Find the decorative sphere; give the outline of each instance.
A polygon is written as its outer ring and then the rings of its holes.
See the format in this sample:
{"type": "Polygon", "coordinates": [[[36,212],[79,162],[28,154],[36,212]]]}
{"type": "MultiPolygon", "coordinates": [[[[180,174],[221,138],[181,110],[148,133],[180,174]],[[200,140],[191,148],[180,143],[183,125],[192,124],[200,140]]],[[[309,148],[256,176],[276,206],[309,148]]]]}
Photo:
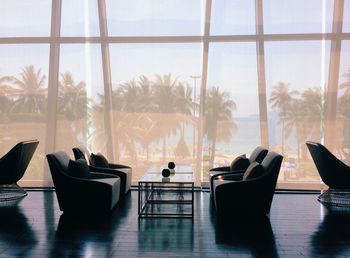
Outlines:
{"type": "Polygon", "coordinates": [[[170,170],[168,169],[163,169],[162,172],[162,176],[164,177],[168,177],[170,174],[170,170]]]}
{"type": "Polygon", "coordinates": [[[168,165],[169,170],[170,169],[174,169],[175,167],[175,163],[173,162],[169,162],[168,165]]]}

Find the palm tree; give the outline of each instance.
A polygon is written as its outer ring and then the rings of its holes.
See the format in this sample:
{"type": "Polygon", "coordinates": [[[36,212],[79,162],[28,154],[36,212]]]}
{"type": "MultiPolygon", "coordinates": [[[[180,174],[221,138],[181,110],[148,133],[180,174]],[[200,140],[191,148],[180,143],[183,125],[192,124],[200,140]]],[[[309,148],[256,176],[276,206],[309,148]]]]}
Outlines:
{"type": "Polygon", "coordinates": [[[320,141],[321,135],[321,127],[323,115],[323,109],[321,88],[310,88],[301,93],[301,99],[294,99],[293,97],[290,103],[290,108],[286,110],[285,115],[285,136],[288,137],[294,129],[297,140],[297,144],[298,160],[300,160],[300,150],[302,158],[306,158],[306,147],[301,143],[308,139],[311,140],[320,141]]]}
{"type": "Polygon", "coordinates": [[[281,138],[282,152],[281,150],[283,156],[284,153],[284,146],[285,128],[286,112],[291,108],[291,104],[293,97],[293,95],[297,95],[297,91],[290,91],[289,86],[290,85],[282,82],[280,82],[275,86],[274,87],[270,97],[269,102],[272,106],[273,108],[277,108],[280,110],[279,115],[280,122],[282,123],[282,134],[281,138]]]}
{"type": "MultiPolygon", "coordinates": [[[[174,102],[176,112],[181,114],[182,116],[182,136],[184,133],[184,126],[186,121],[189,121],[189,118],[192,118],[191,114],[192,114],[193,107],[192,92],[192,88],[187,84],[181,83],[183,82],[178,82],[174,90],[175,100],[175,104],[174,102]]],[[[195,121],[190,121],[193,122],[195,121]]]]}
{"type": "Polygon", "coordinates": [[[324,114],[323,96],[322,91],[320,87],[316,88],[310,88],[304,91],[301,95],[302,104],[302,108],[304,112],[304,117],[305,123],[309,126],[308,131],[309,133],[308,138],[316,141],[320,141],[321,135],[321,127],[324,114]]]}
{"type": "Polygon", "coordinates": [[[60,73],[59,90],[59,104],[58,113],[63,115],[70,121],[77,120],[87,116],[88,102],[86,90],[86,86],[85,82],[81,81],[76,84],[71,73],[70,72],[60,73]]]}
{"type": "Polygon", "coordinates": [[[139,102],[138,102],[140,95],[140,89],[137,84],[135,80],[131,80],[131,81],[121,84],[118,90],[120,92],[123,97],[123,105],[122,110],[126,112],[134,112],[138,111],[139,102]]]}
{"type": "Polygon", "coordinates": [[[157,74],[154,82],[153,101],[155,103],[158,115],[154,117],[158,126],[156,128],[160,129],[159,135],[163,140],[163,162],[166,158],[166,138],[172,133],[176,132],[180,126],[180,122],[176,119],[169,118],[169,114],[176,112],[176,103],[175,88],[177,84],[177,78],[172,79],[171,73],[161,76],[157,74]]]}
{"type": "MultiPolygon", "coordinates": [[[[90,103],[87,98],[85,83],[82,81],[78,83],[75,82],[71,73],[70,72],[66,72],[60,74],[57,109],[57,113],[60,115],[61,119],[60,123],[65,124],[65,126],[60,126],[59,129],[64,130],[63,133],[68,140],[72,143],[69,144],[82,142],[89,145],[92,136],[90,128],[92,128],[91,119],[90,120],[92,109],[91,111],[90,103]]],[[[65,148],[69,147],[67,145],[65,148]]]]}
{"type": "Polygon", "coordinates": [[[152,141],[156,140],[159,136],[157,132],[157,126],[155,122],[156,120],[153,112],[156,112],[157,106],[153,101],[153,93],[154,93],[152,88],[153,84],[151,80],[147,76],[141,75],[138,80],[139,91],[138,104],[138,108],[141,113],[138,119],[139,123],[137,128],[138,132],[138,136],[137,141],[141,144],[142,148],[146,151],[146,160],[149,161],[149,148],[152,141]]]}
{"type": "Polygon", "coordinates": [[[285,128],[284,134],[287,138],[292,132],[293,131],[295,131],[297,142],[297,154],[298,162],[300,159],[300,144],[302,136],[302,131],[304,124],[303,125],[304,119],[304,113],[301,107],[302,103],[303,102],[299,99],[292,99],[290,104],[290,108],[285,111],[284,120],[284,130],[285,128]]]}
{"type": "Polygon", "coordinates": [[[15,85],[16,89],[13,94],[17,96],[17,98],[14,105],[13,110],[17,112],[33,113],[38,114],[44,113],[46,108],[45,105],[45,100],[46,90],[45,86],[46,76],[42,75],[41,69],[35,70],[34,66],[30,65],[23,68],[21,73],[20,78],[12,77],[13,84],[15,85]]]}
{"type": "Polygon", "coordinates": [[[139,97],[138,102],[139,100],[139,105],[140,111],[145,112],[155,111],[156,109],[156,105],[153,103],[152,98],[153,94],[152,87],[152,82],[147,76],[143,75],[141,76],[140,76],[138,81],[139,89],[139,97]]]}
{"type": "Polygon", "coordinates": [[[195,124],[195,121],[193,120],[192,111],[194,107],[193,103],[192,94],[192,88],[186,83],[178,82],[178,83],[175,88],[174,92],[175,96],[175,106],[176,112],[180,114],[181,115],[180,119],[182,120],[182,126],[181,135],[177,146],[175,150],[175,156],[179,156],[183,157],[191,155],[190,154],[189,150],[184,137],[185,123],[189,121],[195,124]]]}
{"type": "Polygon", "coordinates": [[[165,113],[171,113],[175,112],[175,95],[174,91],[178,80],[176,77],[173,81],[171,74],[171,73],[162,76],[156,73],[156,77],[154,83],[154,100],[157,106],[158,112],[165,113]]]}
{"type": "Polygon", "coordinates": [[[211,142],[211,152],[209,156],[209,166],[213,168],[214,159],[215,155],[216,141],[231,138],[232,134],[236,128],[236,126],[232,120],[232,112],[236,109],[236,105],[234,101],[230,99],[229,93],[225,92],[220,92],[219,87],[212,87],[208,92],[206,97],[205,118],[205,132],[208,138],[211,142]],[[225,122],[226,126],[225,130],[218,126],[219,122],[225,122]],[[218,134],[219,131],[222,134],[218,134]]]}

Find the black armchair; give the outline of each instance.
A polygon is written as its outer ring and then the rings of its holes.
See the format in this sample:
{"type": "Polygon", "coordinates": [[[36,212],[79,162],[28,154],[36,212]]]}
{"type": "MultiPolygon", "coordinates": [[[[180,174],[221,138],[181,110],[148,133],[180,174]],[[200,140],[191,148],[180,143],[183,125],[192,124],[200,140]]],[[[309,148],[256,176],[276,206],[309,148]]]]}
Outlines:
{"type": "Polygon", "coordinates": [[[23,177],[26,170],[30,162],[39,143],[39,140],[29,140],[20,142],[14,146],[11,150],[0,159],[0,185],[4,188],[2,192],[3,193],[0,197],[0,201],[14,201],[19,200],[23,198],[27,195],[26,191],[17,185],[17,182],[23,177]]]}
{"type": "Polygon", "coordinates": [[[246,216],[265,215],[270,212],[271,205],[283,157],[281,155],[274,152],[268,152],[261,164],[264,172],[259,176],[249,179],[242,179],[241,175],[236,174],[236,180],[228,179],[229,174],[219,174],[212,177],[212,194],[217,214],[221,216],[239,216],[243,215],[246,216]]]}
{"type": "Polygon", "coordinates": [[[307,140],[306,144],[317,169],[322,180],[329,188],[329,189],[323,192],[319,195],[317,199],[322,203],[329,207],[350,207],[350,167],[344,163],[331,153],[326,147],[319,143],[308,141],[307,140]]]}
{"type": "Polygon", "coordinates": [[[336,189],[350,189],[350,167],[344,163],[331,153],[326,147],[319,143],[308,141],[306,143],[312,158],[316,166],[320,176],[322,180],[329,188],[336,189]]]}
{"type": "Polygon", "coordinates": [[[119,199],[120,189],[120,178],[114,175],[98,173],[91,173],[91,177],[88,179],[74,177],[69,175],[69,157],[64,151],[59,151],[46,156],[48,161],[57,197],[60,210],[67,213],[80,214],[84,213],[87,217],[90,214],[105,214],[112,209],[117,203],[119,199]]]}
{"type": "Polygon", "coordinates": [[[128,166],[120,164],[108,163],[107,167],[102,167],[92,166],[91,157],[91,155],[89,151],[86,147],[80,146],[79,147],[75,147],[72,149],[74,154],[75,159],[83,158],[89,162],[90,164],[90,169],[96,172],[111,174],[119,176],[121,180],[121,190],[120,188],[121,197],[125,195],[130,189],[131,188],[132,172],[132,168],[128,166]]]}

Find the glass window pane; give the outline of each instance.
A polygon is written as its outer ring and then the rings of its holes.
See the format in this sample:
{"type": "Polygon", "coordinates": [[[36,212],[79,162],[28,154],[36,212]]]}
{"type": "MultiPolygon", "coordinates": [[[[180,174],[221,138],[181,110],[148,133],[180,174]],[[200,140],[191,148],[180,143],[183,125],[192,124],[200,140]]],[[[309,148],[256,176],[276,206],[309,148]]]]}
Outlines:
{"type": "Polygon", "coordinates": [[[212,12],[211,21],[210,34],[215,35],[234,35],[251,34],[255,34],[255,0],[222,0],[218,1],[212,1],[212,12]]]}
{"type": "Polygon", "coordinates": [[[205,5],[203,0],[169,0],[165,1],[161,0],[150,0],[146,1],[142,0],[130,0],[126,1],[122,0],[106,0],[108,24],[108,30],[110,35],[127,36],[151,36],[184,35],[202,35],[202,22],[205,5]]]}
{"type": "Polygon", "coordinates": [[[87,146],[94,152],[100,152],[107,157],[104,135],[104,128],[103,111],[100,103],[104,90],[102,74],[101,52],[100,46],[96,44],[86,44],[82,45],[78,44],[61,45],[60,57],[59,82],[60,80],[57,104],[58,109],[57,112],[56,149],[62,149],[71,154],[72,147],[81,145],[87,146]]]}
{"type": "MultiPolygon", "coordinates": [[[[159,171],[171,160],[184,165],[194,166],[197,154],[193,152],[197,135],[195,119],[193,117],[193,88],[195,83],[191,77],[200,75],[201,67],[201,44],[116,44],[110,46],[113,89],[113,117],[114,123],[113,127],[115,159],[123,163],[130,164],[133,168],[133,181],[138,180],[146,171],[151,169],[159,171]]],[[[197,95],[199,91],[200,80],[196,79],[197,95]]],[[[199,180],[199,172],[196,179],[199,180]]]]}
{"type": "MultiPolygon", "coordinates": [[[[209,116],[209,122],[206,126],[205,130],[206,134],[206,140],[204,146],[204,153],[208,156],[209,162],[209,168],[221,166],[228,166],[236,156],[245,153],[249,156],[250,152],[257,146],[261,144],[259,116],[258,84],[257,73],[257,68],[256,43],[211,43],[209,49],[209,57],[206,108],[210,113],[210,109],[216,110],[214,118],[209,116]],[[217,87],[222,97],[217,99],[220,101],[209,101],[216,99],[212,92],[215,87],[217,87]],[[224,116],[222,115],[229,112],[233,113],[231,117],[224,116]],[[212,121],[219,120],[216,126],[212,121]],[[231,101],[235,105],[228,105],[231,101]],[[226,92],[227,96],[223,97],[226,92]],[[216,134],[212,133],[216,131],[216,134]]],[[[204,170],[208,170],[207,166],[204,170]]],[[[205,177],[204,180],[209,180],[205,177]]]]}
{"type": "Polygon", "coordinates": [[[51,1],[47,0],[28,0],[24,1],[20,0],[1,0],[0,31],[0,37],[5,37],[48,36],[50,35],[51,13],[51,1]]]}
{"type": "Polygon", "coordinates": [[[38,139],[40,143],[20,183],[25,186],[43,186],[43,168],[45,153],[46,120],[48,76],[49,45],[15,45],[0,45],[0,126],[0,157],[7,153],[14,145],[23,140],[38,139]]]}
{"type": "Polygon", "coordinates": [[[61,33],[62,36],[99,36],[99,23],[97,1],[95,0],[62,0],[62,10],[61,33]]]}
{"type": "Polygon", "coordinates": [[[324,114],[323,96],[324,88],[328,80],[328,72],[330,49],[330,42],[326,41],[313,41],[299,42],[269,42],[265,43],[265,49],[268,111],[269,134],[270,148],[281,153],[285,156],[279,178],[279,183],[320,183],[320,178],[314,164],[306,148],[305,141],[309,140],[320,142],[322,138],[322,118],[324,114]]]}
{"type": "Polygon", "coordinates": [[[344,20],[343,25],[343,32],[345,32],[349,33],[350,31],[350,0],[344,0],[344,12],[343,16],[344,20]]]}
{"type": "Polygon", "coordinates": [[[301,33],[320,33],[331,32],[332,28],[333,6],[333,0],[322,1],[318,0],[310,0],[306,1],[302,0],[267,0],[263,1],[264,21],[264,31],[268,34],[278,34],[301,33]]]}

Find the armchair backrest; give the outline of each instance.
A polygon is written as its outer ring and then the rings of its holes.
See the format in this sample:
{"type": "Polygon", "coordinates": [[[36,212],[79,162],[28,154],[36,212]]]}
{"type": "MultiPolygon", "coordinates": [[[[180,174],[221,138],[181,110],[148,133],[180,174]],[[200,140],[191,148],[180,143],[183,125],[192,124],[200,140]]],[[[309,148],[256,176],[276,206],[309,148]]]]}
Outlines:
{"type": "Polygon", "coordinates": [[[82,158],[83,158],[88,162],[90,162],[90,155],[91,155],[89,150],[84,146],[77,146],[79,147],[75,147],[72,149],[73,151],[74,156],[76,160],[82,158]]]}
{"type": "Polygon", "coordinates": [[[251,154],[249,158],[250,163],[251,163],[255,161],[259,163],[261,163],[267,154],[268,152],[268,150],[261,146],[259,146],[255,148],[251,154]]]}
{"type": "Polygon", "coordinates": [[[66,182],[69,182],[69,176],[67,175],[69,162],[70,159],[66,152],[62,151],[57,151],[57,152],[49,154],[46,155],[53,181],[56,191],[56,193],[59,205],[62,211],[64,206],[64,202],[62,201],[71,190],[68,183],[66,182]]]}
{"type": "Polygon", "coordinates": [[[0,184],[14,184],[22,178],[30,162],[39,143],[39,140],[29,140],[27,141],[22,141],[17,144],[7,153],[0,159],[0,184]]]}
{"type": "Polygon", "coordinates": [[[283,158],[283,156],[275,152],[269,151],[261,164],[264,168],[265,172],[261,179],[264,186],[265,192],[265,201],[266,199],[265,208],[265,213],[268,214],[270,210],[276,186],[277,181],[279,174],[283,158]]]}
{"type": "Polygon", "coordinates": [[[316,166],[320,176],[323,182],[331,188],[350,188],[350,167],[348,166],[331,153],[326,147],[319,143],[314,142],[310,141],[307,141],[306,144],[308,148],[312,158],[316,166]]]}

